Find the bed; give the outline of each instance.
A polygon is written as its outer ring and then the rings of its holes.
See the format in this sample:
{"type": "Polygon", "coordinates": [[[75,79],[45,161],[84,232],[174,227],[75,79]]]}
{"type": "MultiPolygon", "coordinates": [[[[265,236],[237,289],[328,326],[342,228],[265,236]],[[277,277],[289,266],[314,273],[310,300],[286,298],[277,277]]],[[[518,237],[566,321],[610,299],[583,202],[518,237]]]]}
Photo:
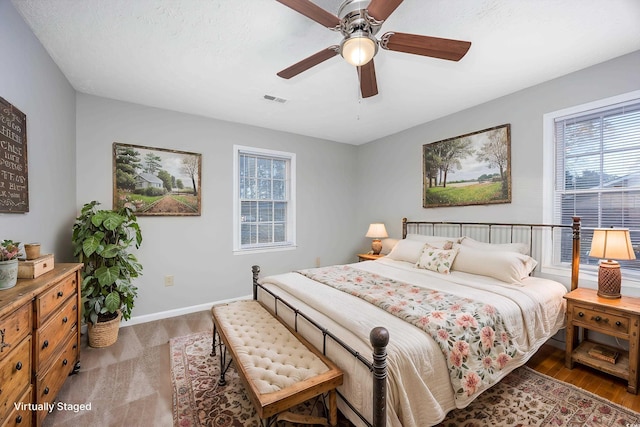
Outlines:
{"type": "Polygon", "coordinates": [[[301,270],[259,278],[260,267],[253,266],[254,296],[337,364],[344,372],[344,384],[338,389],[340,410],[356,426],[421,427],[440,423],[451,409],[464,407],[514,369],[522,365],[565,324],[565,292],[577,287],[580,240],[580,218],[574,218],[572,223],[564,225],[410,221],[402,219],[403,235],[386,256],[374,261],[301,270]],[[540,276],[537,258],[548,243],[570,251],[571,279],[569,286],[540,276]]]}

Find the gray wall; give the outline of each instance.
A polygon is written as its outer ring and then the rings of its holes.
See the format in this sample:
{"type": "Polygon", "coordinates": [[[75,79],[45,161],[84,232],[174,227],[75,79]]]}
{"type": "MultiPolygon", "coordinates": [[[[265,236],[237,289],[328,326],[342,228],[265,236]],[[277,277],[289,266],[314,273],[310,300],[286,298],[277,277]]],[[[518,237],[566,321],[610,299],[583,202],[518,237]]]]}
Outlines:
{"type": "Polygon", "coordinates": [[[372,218],[369,212],[375,212],[378,219],[387,223],[387,230],[396,237],[401,233],[401,217],[418,220],[434,220],[532,222],[542,222],[543,114],[640,89],[640,50],[633,53],[553,80],[407,130],[358,147],[358,181],[360,190],[357,194],[357,223],[366,223],[372,218]],[[422,204],[422,145],[492,127],[511,123],[512,203],[480,206],[451,207],[423,209],[422,204]]]}
{"type": "Polygon", "coordinates": [[[67,262],[72,260],[70,241],[70,230],[76,213],[75,136],[75,91],[9,1],[0,0],[0,50],[2,57],[0,68],[0,95],[27,115],[27,150],[29,177],[29,212],[24,214],[0,214],[0,239],[11,239],[23,242],[41,242],[43,253],[55,253],[55,262],[67,262]]]}
{"type": "Polygon", "coordinates": [[[354,261],[359,239],[366,231],[366,225],[354,226],[357,205],[353,203],[356,175],[355,167],[358,147],[163,110],[82,94],[77,94],[77,206],[96,199],[106,208],[112,207],[112,143],[116,142],[202,153],[202,215],[197,217],[138,217],[144,240],[138,254],[145,273],[138,281],[139,296],[133,313],[133,317],[198,305],[251,294],[251,265],[262,265],[264,274],[288,271],[318,264],[325,265],[354,261]],[[232,210],[233,148],[235,144],[297,153],[297,250],[243,255],[232,254],[232,210]],[[164,287],[164,275],[174,275],[174,287],[164,287]]]}

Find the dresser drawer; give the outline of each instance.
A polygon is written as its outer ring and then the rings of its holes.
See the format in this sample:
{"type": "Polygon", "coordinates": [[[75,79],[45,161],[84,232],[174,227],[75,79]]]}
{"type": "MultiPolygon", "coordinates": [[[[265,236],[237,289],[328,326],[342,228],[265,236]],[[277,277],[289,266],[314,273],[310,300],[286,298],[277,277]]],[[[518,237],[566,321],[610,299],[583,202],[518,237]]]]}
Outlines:
{"type": "MultiPolygon", "coordinates": [[[[60,353],[55,359],[52,365],[46,371],[39,373],[36,379],[36,394],[35,398],[37,404],[52,403],[59,390],[73,369],[78,356],[77,337],[77,328],[74,328],[74,332],[67,340],[64,344],[60,353]]],[[[37,415],[38,420],[42,420],[47,415],[46,411],[39,411],[37,415]]]]}
{"type": "Polygon", "coordinates": [[[29,336],[18,344],[0,364],[0,420],[3,420],[9,413],[15,409],[14,404],[30,384],[31,380],[31,337],[29,336]]]}
{"type": "Polygon", "coordinates": [[[589,329],[596,331],[601,331],[605,333],[615,333],[628,335],[629,332],[630,318],[617,314],[612,314],[605,311],[595,309],[589,306],[574,305],[572,312],[572,319],[574,323],[578,323],[589,329]]]}
{"type": "Polygon", "coordinates": [[[31,332],[32,308],[30,302],[22,307],[0,320],[0,362],[4,359],[21,340],[31,332]]]}
{"type": "Polygon", "coordinates": [[[39,329],[35,331],[35,352],[36,370],[38,371],[46,366],[47,361],[66,340],[69,335],[77,328],[78,309],[76,298],[69,298],[56,314],[55,312],[50,319],[39,329]]]}
{"type": "Polygon", "coordinates": [[[17,409],[12,405],[13,411],[8,417],[2,425],[2,427],[30,427],[32,424],[33,414],[29,407],[29,403],[32,402],[32,389],[30,386],[25,393],[19,398],[17,402],[22,405],[17,409]]]}
{"type": "Polygon", "coordinates": [[[70,296],[75,295],[77,287],[76,280],[76,274],[72,274],[58,283],[46,292],[38,296],[35,301],[36,319],[36,323],[35,327],[41,327],[51,313],[57,310],[70,296]]]}

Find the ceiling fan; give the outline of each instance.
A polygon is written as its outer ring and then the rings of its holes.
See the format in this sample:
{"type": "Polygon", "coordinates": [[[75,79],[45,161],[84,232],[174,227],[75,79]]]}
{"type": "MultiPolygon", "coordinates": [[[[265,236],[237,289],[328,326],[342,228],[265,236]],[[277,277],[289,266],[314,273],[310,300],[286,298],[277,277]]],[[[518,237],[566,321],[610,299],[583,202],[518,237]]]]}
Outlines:
{"type": "Polygon", "coordinates": [[[379,47],[390,50],[455,61],[459,61],[469,50],[471,42],[396,32],[388,32],[382,35],[379,41],[375,38],[383,23],[404,0],[346,0],[339,9],[337,17],[308,0],[277,0],[277,1],[328,28],[341,33],[344,37],[339,45],[333,45],[277,73],[282,78],[289,79],[339,54],[348,62],[357,67],[362,97],[367,98],[378,94],[374,63],[373,59],[379,47]]]}

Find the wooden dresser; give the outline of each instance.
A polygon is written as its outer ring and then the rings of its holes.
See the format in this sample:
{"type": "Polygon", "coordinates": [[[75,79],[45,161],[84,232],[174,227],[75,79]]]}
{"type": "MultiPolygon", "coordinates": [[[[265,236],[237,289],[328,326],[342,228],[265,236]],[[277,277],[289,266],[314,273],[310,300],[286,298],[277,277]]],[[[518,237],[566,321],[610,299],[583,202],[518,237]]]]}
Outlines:
{"type": "Polygon", "coordinates": [[[79,370],[80,335],[79,331],[81,323],[80,269],[82,264],[57,264],[54,269],[34,279],[20,279],[14,288],[0,291],[0,426],[39,426],[48,413],[46,409],[54,406],[54,400],[68,375],[79,370]]]}

